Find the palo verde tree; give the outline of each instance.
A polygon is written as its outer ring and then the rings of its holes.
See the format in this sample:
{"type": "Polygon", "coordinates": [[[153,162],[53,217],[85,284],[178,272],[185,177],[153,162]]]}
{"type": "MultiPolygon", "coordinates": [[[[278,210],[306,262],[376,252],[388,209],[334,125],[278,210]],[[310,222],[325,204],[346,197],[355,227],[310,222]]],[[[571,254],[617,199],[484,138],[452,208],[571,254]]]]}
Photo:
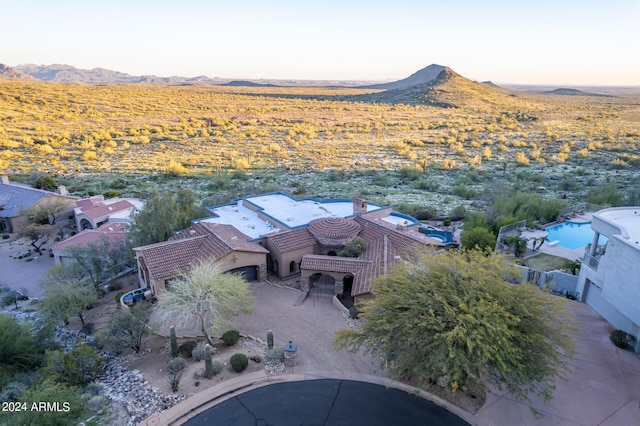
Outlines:
{"type": "Polygon", "coordinates": [[[174,194],[167,192],[161,195],[156,189],[145,202],[143,209],[136,213],[134,222],[129,231],[130,238],[132,247],[137,247],[164,241],[172,235],[177,230],[183,229],[189,226],[191,220],[196,218],[195,198],[191,190],[187,189],[181,189],[174,194]]]}
{"type": "Polygon", "coordinates": [[[98,294],[96,289],[92,286],[72,276],[72,274],[59,267],[55,267],[49,274],[43,284],[43,297],[39,305],[42,312],[53,322],[63,321],[66,325],[70,316],[77,315],[84,326],[84,315],[85,311],[93,306],[98,301],[98,294]]]}
{"type": "Polygon", "coordinates": [[[101,336],[106,346],[112,351],[118,353],[126,348],[130,348],[138,354],[143,349],[146,338],[149,332],[150,313],[151,307],[150,303],[137,303],[128,310],[120,310],[112,316],[101,336]]]}
{"type": "Polygon", "coordinates": [[[231,327],[230,319],[241,312],[252,313],[253,297],[249,290],[248,284],[241,275],[236,274],[224,273],[220,265],[212,262],[205,262],[195,266],[180,277],[171,282],[171,287],[158,295],[158,301],[155,307],[165,325],[184,326],[191,326],[197,324],[210,345],[214,345],[211,336],[231,327]]]}
{"type": "Polygon", "coordinates": [[[437,383],[445,385],[452,392],[469,389],[485,389],[485,379],[505,388],[520,400],[530,401],[530,394],[535,391],[547,400],[552,397],[556,377],[561,375],[573,350],[570,327],[563,309],[564,299],[554,297],[529,283],[513,285],[504,277],[517,276],[514,267],[501,256],[477,250],[467,250],[460,252],[420,253],[410,260],[396,264],[392,271],[375,280],[372,299],[365,302],[361,309],[363,320],[360,330],[340,330],[334,343],[335,347],[356,350],[362,346],[390,361],[388,368],[399,377],[423,383],[437,383]]]}
{"type": "Polygon", "coordinates": [[[112,240],[104,236],[98,240],[84,245],[68,247],[66,250],[66,255],[75,261],[68,267],[76,271],[78,276],[82,278],[88,278],[97,290],[98,285],[103,281],[103,272],[133,257],[127,240],[112,240]]]}
{"type": "Polygon", "coordinates": [[[20,228],[18,233],[20,237],[25,237],[29,239],[29,243],[39,255],[42,255],[42,248],[44,244],[48,242],[50,237],[54,230],[53,226],[47,224],[43,224],[31,223],[20,228]]]}

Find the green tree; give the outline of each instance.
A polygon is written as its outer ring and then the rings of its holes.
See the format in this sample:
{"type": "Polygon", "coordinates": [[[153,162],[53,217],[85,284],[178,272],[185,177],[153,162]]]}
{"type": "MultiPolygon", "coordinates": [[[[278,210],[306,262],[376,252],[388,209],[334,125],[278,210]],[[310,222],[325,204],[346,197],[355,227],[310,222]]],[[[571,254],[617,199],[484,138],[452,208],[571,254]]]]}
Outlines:
{"type": "Polygon", "coordinates": [[[488,249],[489,250],[493,250],[496,243],[496,237],[492,231],[484,227],[476,227],[467,231],[466,229],[462,232],[461,239],[461,244],[464,249],[471,249],[478,248],[482,250],[488,249]]]}
{"type": "Polygon", "coordinates": [[[554,297],[531,284],[512,285],[505,278],[520,275],[503,256],[491,256],[475,249],[461,252],[421,253],[410,261],[398,263],[391,272],[378,278],[373,287],[373,298],[363,303],[361,315],[364,319],[359,330],[340,330],[334,343],[337,348],[356,350],[362,346],[389,361],[388,368],[400,377],[425,384],[437,382],[447,385],[451,392],[478,387],[485,390],[485,380],[505,388],[519,400],[530,401],[530,393],[536,392],[547,400],[552,397],[555,378],[561,376],[573,351],[570,326],[563,308],[565,300],[554,297]]]}
{"type": "Polygon", "coordinates": [[[48,225],[46,224],[54,225],[59,217],[63,212],[72,210],[71,201],[52,196],[46,198],[29,209],[26,213],[27,217],[36,223],[42,225],[48,225]]]}
{"type": "Polygon", "coordinates": [[[183,229],[189,226],[190,220],[195,219],[194,214],[196,208],[194,204],[195,199],[190,189],[181,189],[175,195],[168,192],[162,195],[157,190],[152,193],[150,197],[146,200],[144,208],[135,215],[135,221],[129,230],[129,234],[132,247],[138,247],[164,241],[170,237],[176,230],[183,229]]]}
{"type": "Polygon", "coordinates": [[[515,257],[521,257],[525,253],[527,246],[527,241],[520,236],[516,235],[507,238],[503,240],[508,246],[513,248],[515,257]]]}
{"type": "Polygon", "coordinates": [[[95,304],[99,298],[95,288],[78,280],[71,278],[54,279],[50,277],[43,285],[43,297],[39,304],[40,308],[52,322],[61,321],[68,325],[68,318],[73,315],[77,315],[84,326],[84,312],[95,304]]]}
{"type": "Polygon", "coordinates": [[[55,181],[51,176],[45,175],[41,175],[36,178],[34,185],[35,188],[50,191],[54,191],[57,189],[57,185],[55,181]]]}
{"type": "Polygon", "coordinates": [[[590,189],[587,194],[585,200],[590,203],[596,204],[602,206],[608,206],[613,207],[622,205],[624,200],[624,196],[617,188],[615,183],[609,182],[590,189]]]}
{"type": "Polygon", "coordinates": [[[26,404],[27,410],[11,413],[12,417],[11,424],[20,425],[33,425],[64,426],[78,424],[89,414],[86,408],[86,403],[83,399],[79,390],[72,386],[68,386],[62,383],[56,383],[52,378],[48,378],[43,381],[31,387],[19,397],[19,402],[26,404]],[[35,403],[37,408],[42,402],[58,403],[57,411],[31,409],[35,403]]]}
{"type": "Polygon", "coordinates": [[[170,289],[159,294],[155,307],[165,325],[190,326],[197,324],[211,346],[215,345],[210,335],[231,328],[231,318],[241,312],[249,313],[252,311],[253,297],[249,290],[248,283],[240,275],[224,273],[219,264],[206,262],[195,266],[190,270],[171,283],[170,289]]]}
{"type": "Polygon", "coordinates": [[[363,238],[359,237],[355,237],[353,240],[347,243],[344,249],[338,252],[338,256],[355,258],[359,257],[364,250],[366,246],[366,242],[363,238]]]}
{"type": "Polygon", "coordinates": [[[103,280],[103,272],[114,266],[119,264],[132,257],[130,248],[127,240],[121,240],[117,241],[111,240],[106,237],[103,237],[97,241],[83,245],[70,247],[65,250],[65,254],[73,259],[74,263],[68,268],[73,268],[78,271],[78,275],[89,278],[96,289],[103,280]]]}
{"type": "Polygon", "coordinates": [[[101,356],[95,348],[86,344],[78,344],[72,351],[66,352],[58,350],[46,351],[47,364],[45,368],[45,372],[53,376],[58,381],[73,386],[78,386],[85,385],[99,378],[103,372],[106,366],[106,362],[101,356]]]}
{"type": "Polygon", "coordinates": [[[9,375],[15,372],[29,370],[39,365],[43,360],[43,351],[40,349],[36,339],[31,333],[28,326],[20,324],[13,318],[0,313],[0,385],[6,377],[5,374],[9,375]]]}
{"type": "Polygon", "coordinates": [[[113,315],[101,337],[106,345],[111,351],[118,353],[125,348],[130,348],[138,353],[142,350],[149,331],[150,314],[151,306],[149,303],[137,303],[128,310],[120,310],[113,315]]]}
{"type": "Polygon", "coordinates": [[[39,255],[42,255],[42,247],[49,239],[54,230],[53,226],[47,224],[43,225],[35,223],[31,223],[20,228],[18,232],[19,236],[29,238],[29,243],[39,255]]]}

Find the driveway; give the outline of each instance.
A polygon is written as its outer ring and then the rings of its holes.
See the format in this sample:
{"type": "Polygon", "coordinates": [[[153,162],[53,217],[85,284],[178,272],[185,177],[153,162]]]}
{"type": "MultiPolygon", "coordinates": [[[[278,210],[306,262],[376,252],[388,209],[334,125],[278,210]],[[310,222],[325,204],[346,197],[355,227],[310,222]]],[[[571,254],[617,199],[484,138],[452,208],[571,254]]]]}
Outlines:
{"type": "Polygon", "coordinates": [[[25,292],[29,298],[40,298],[42,295],[42,289],[40,284],[46,273],[54,264],[54,258],[49,256],[49,251],[44,251],[42,256],[38,255],[23,239],[10,243],[0,242],[0,286],[7,287],[25,292]],[[25,259],[13,259],[12,257],[31,250],[33,254],[30,258],[34,259],[26,263],[25,259]]]}
{"type": "MultiPolygon", "coordinates": [[[[536,417],[527,405],[518,402],[503,390],[491,389],[484,406],[475,414],[463,413],[436,397],[428,397],[474,425],[565,426],[603,426],[640,425],[640,355],[616,348],[609,340],[609,334],[614,328],[586,304],[567,300],[567,308],[574,316],[576,332],[576,356],[565,378],[557,381],[553,400],[548,402],[536,397],[532,398],[532,405],[542,416],[536,417]]],[[[347,321],[340,310],[333,306],[330,297],[318,295],[306,299],[302,305],[294,305],[300,293],[296,290],[276,287],[267,283],[250,283],[255,297],[254,314],[236,317],[237,329],[265,341],[268,329],[273,330],[275,346],[283,346],[290,340],[298,345],[297,365],[288,368],[285,376],[265,377],[263,373],[241,379],[238,383],[223,383],[191,398],[182,403],[151,417],[141,424],[171,424],[187,412],[195,412],[250,390],[279,382],[329,378],[344,380],[367,381],[393,387],[399,386],[384,379],[378,361],[365,354],[352,354],[345,351],[336,352],[332,348],[335,330],[347,327],[347,321]]],[[[405,392],[414,392],[407,387],[405,392]]]]}

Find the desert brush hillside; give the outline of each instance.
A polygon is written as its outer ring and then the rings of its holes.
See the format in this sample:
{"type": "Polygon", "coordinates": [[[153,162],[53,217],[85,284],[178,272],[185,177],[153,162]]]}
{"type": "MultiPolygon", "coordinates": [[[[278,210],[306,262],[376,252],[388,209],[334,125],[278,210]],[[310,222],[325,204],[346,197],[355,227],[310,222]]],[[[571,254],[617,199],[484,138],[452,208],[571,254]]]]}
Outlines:
{"type": "MultiPolygon", "coordinates": [[[[0,78],[0,170],[16,177],[44,173],[62,178],[109,174],[115,175],[220,176],[230,172],[291,174],[367,170],[377,173],[405,168],[413,169],[442,182],[470,171],[517,177],[542,175],[557,182],[573,171],[573,184],[592,180],[611,179],[622,185],[633,185],[640,165],[640,103],[637,97],[560,96],[540,93],[513,92],[468,80],[445,68],[433,81],[397,90],[305,87],[243,87],[200,85],[178,86],[137,84],[113,84],[105,85],[33,82],[0,78]]],[[[557,186],[553,183],[535,186],[540,190],[557,186]]]]}

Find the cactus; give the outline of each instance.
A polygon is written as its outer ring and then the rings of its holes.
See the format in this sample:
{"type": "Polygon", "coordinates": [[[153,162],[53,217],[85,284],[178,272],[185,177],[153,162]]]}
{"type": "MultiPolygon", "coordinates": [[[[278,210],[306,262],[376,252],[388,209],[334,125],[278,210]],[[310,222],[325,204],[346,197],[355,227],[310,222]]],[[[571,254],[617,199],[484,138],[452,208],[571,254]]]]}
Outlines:
{"type": "Polygon", "coordinates": [[[207,379],[211,379],[213,376],[213,369],[211,355],[211,346],[207,343],[204,348],[204,356],[206,375],[207,379]]]}
{"type": "Polygon", "coordinates": [[[268,348],[269,350],[273,349],[273,333],[270,329],[267,334],[267,342],[268,348]]]}
{"type": "Polygon", "coordinates": [[[171,348],[172,358],[177,358],[178,356],[178,348],[175,330],[173,326],[171,326],[170,329],[170,334],[171,348]]]}

